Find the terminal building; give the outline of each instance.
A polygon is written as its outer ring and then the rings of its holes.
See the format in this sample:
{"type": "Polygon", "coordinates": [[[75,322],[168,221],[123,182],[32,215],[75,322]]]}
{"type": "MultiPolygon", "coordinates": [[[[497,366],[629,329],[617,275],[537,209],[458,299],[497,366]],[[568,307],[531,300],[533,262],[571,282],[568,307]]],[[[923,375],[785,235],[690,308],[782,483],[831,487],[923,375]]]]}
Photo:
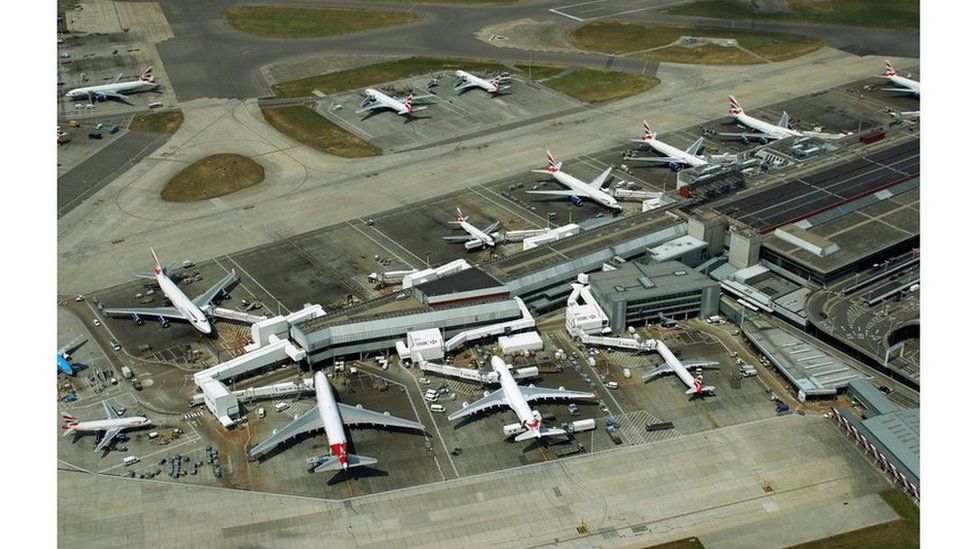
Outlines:
{"type": "Polygon", "coordinates": [[[589,274],[590,291],[609,318],[609,325],[614,333],[624,333],[629,326],[641,326],[664,317],[677,319],[696,316],[706,318],[718,313],[720,296],[720,285],[708,277],[676,261],[659,262],[627,262],[613,270],[589,274]]]}

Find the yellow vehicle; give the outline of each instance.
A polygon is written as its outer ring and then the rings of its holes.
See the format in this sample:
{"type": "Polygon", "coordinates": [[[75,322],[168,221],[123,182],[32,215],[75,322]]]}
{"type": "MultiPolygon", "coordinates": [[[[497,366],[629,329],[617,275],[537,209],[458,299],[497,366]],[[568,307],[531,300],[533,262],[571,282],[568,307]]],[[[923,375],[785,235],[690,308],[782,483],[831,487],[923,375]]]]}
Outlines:
{"type": "Polygon", "coordinates": [[[68,124],[69,126],[75,128],[80,127],[80,122],[76,120],[70,120],[68,124]]]}

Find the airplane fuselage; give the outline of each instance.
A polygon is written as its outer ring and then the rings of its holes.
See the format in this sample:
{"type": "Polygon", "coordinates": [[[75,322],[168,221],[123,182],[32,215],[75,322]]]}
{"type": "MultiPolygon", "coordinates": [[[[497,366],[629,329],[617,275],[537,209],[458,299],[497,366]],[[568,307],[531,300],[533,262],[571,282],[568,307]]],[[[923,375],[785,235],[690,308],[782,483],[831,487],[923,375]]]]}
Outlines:
{"type": "Polygon", "coordinates": [[[385,94],[374,89],[369,88],[365,90],[365,92],[369,98],[394,111],[398,114],[408,114],[412,112],[413,108],[405,103],[397,100],[385,94]]]}
{"type": "Polygon", "coordinates": [[[501,357],[493,356],[491,360],[492,369],[497,373],[499,382],[510,407],[515,413],[523,426],[534,434],[537,439],[541,437],[540,431],[541,421],[540,417],[534,413],[519,388],[507,365],[501,357]]]}
{"type": "Polygon", "coordinates": [[[197,305],[194,304],[166,275],[161,272],[155,272],[156,278],[159,287],[172,304],[194,328],[204,334],[210,334],[212,331],[212,327],[206,316],[197,305]]]}
{"type": "Polygon", "coordinates": [[[566,187],[581,197],[588,198],[606,207],[617,210],[621,209],[617,201],[607,193],[601,190],[592,187],[586,183],[573,176],[558,169],[554,171],[549,171],[553,178],[566,187]]]}
{"type": "Polygon", "coordinates": [[[159,84],[155,82],[143,80],[138,80],[134,81],[114,83],[78,88],[71,90],[66,93],[66,97],[73,99],[87,98],[90,96],[96,96],[102,93],[112,93],[125,94],[149,91],[158,88],[159,84]]]}
{"type": "Polygon", "coordinates": [[[474,84],[478,87],[490,93],[495,93],[500,91],[500,87],[491,81],[475,76],[462,70],[457,70],[455,74],[457,77],[466,79],[469,82],[474,84]]]}
{"type": "Polygon", "coordinates": [[[491,247],[495,246],[495,240],[488,234],[466,221],[462,221],[458,224],[461,228],[474,238],[480,241],[485,245],[491,247]]]}
{"type": "Polygon", "coordinates": [[[135,428],[149,424],[150,420],[148,418],[140,416],[133,416],[124,418],[97,420],[80,422],[64,434],[69,434],[72,432],[86,433],[95,432],[102,432],[115,429],[135,428]]]}
{"type": "Polygon", "coordinates": [[[314,376],[314,384],[316,392],[316,402],[321,420],[322,420],[331,453],[339,462],[344,470],[348,467],[348,444],[338,406],[330,384],[322,371],[317,371],[314,376]]]}
{"type": "Polygon", "coordinates": [[[681,162],[688,166],[695,167],[709,164],[705,160],[654,138],[645,138],[641,141],[646,144],[651,149],[665,156],[680,159],[681,162]]]}
{"type": "Polygon", "coordinates": [[[741,114],[732,115],[738,122],[748,127],[768,135],[773,138],[779,139],[803,135],[803,133],[795,130],[778,126],[743,113],[741,114]]]}
{"type": "Polygon", "coordinates": [[[896,76],[890,76],[884,77],[892,84],[905,88],[905,91],[918,95],[920,94],[920,82],[905,77],[894,75],[896,76]]]}

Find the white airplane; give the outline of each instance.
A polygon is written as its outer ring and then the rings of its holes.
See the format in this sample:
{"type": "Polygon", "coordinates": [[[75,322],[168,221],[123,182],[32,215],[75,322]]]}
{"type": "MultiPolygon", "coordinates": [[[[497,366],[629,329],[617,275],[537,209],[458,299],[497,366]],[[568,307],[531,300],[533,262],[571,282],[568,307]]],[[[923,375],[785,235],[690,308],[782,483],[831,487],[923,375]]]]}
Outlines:
{"type": "Polygon", "coordinates": [[[449,415],[448,420],[454,421],[488,409],[507,405],[515,412],[521,425],[526,431],[516,436],[514,441],[520,441],[567,434],[562,428],[542,428],[541,423],[541,414],[530,407],[529,402],[547,399],[593,399],[597,398],[594,394],[567,390],[520,386],[516,382],[504,360],[496,355],[491,358],[492,370],[497,373],[501,388],[449,415]]]}
{"type": "Polygon", "coordinates": [[[127,417],[121,417],[107,401],[101,401],[108,419],[89,421],[78,421],[77,418],[64,412],[61,413],[64,422],[62,426],[63,436],[75,433],[105,432],[102,438],[93,451],[98,452],[110,443],[120,433],[125,429],[141,427],[152,423],[148,418],[141,416],[127,417]]]}
{"type": "Polygon", "coordinates": [[[158,317],[164,326],[166,318],[186,320],[196,329],[204,334],[210,334],[213,329],[206,313],[214,314],[214,308],[211,301],[227,287],[237,280],[236,273],[234,269],[222,279],[202,294],[191,300],[179,288],[169,277],[171,266],[161,267],[154,250],[150,249],[154,264],[154,273],[135,273],[136,276],[143,278],[154,278],[162,291],[173,305],[169,307],[151,307],[101,308],[103,313],[110,316],[130,316],[141,324],[141,315],[158,317]]]}
{"type": "Polygon", "coordinates": [[[506,85],[510,80],[500,75],[494,77],[493,79],[489,80],[475,76],[462,70],[457,70],[455,74],[457,78],[456,84],[454,90],[460,92],[474,88],[480,88],[493,95],[510,88],[512,86],[506,85]]]}
{"type": "Polygon", "coordinates": [[[717,133],[721,137],[736,137],[744,143],[748,143],[750,139],[754,139],[765,145],[771,140],[807,135],[803,132],[789,128],[789,116],[785,111],[776,125],[747,115],[733,96],[729,96],[730,107],[728,112],[738,123],[757,131],[752,133],[717,133]]]}
{"type": "Polygon", "coordinates": [[[562,162],[556,162],[551,152],[546,150],[547,166],[544,170],[531,170],[535,173],[549,174],[561,184],[569,188],[569,190],[525,191],[529,194],[564,196],[569,196],[575,206],[581,206],[583,198],[587,198],[613,210],[621,210],[621,207],[613,197],[602,189],[613,167],[608,167],[602,174],[588,184],[560,170],[562,162]]]}
{"type": "Polygon", "coordinates": [[[687,368],[704,369],[711,369],[719,363],[712,361],[690,361],[683,364],[666,346],[660,345],[656,349],[666,362],[642,375],[643,382],[649,381],[659,376],[669,374],[675,374],[688,388],[685,394],[696,396],[703,396],[707,394],[714,394],[714,386],[703,386],[703,375],[693,377],[687,368]]]}
{"type": "Polygon", "coordinates": [[[110,83],[73,89],[66,93],[66,97],[75,100],[83,98],[88,98],[90,102],[96,100],[114,99],[132,105],[124,94],[148,91],[158,88],[159,84],[155,82],[152,67],[149,67],[138,80],[121,82],[122,73],[117,74],[110,83]]]}
{"type": "Polygon", "coordinates": [[[443,237],[445,240],[453,242],[463,242],[466,249],[471,250],[478,248],[494,247],[496,243],[495,239],[492,235],[500,225],[500,222],[493,223],[482,230],[467,222],[467,217],[462,214],[461,210],[457,208],[457,213],[456,220],[450,223],[459,225],[461,229],[468,233],[468,236],[447,236],[443,237]]]}
{"type": "Polygon", "coordinates": [[[408,95],[405,99],[401,100],[399,98],[391,97],[381,92],[374,89],[366,89],[365,92],[367,96],[361,104],[361,109],[354,111],[358,114],[380,109],[389,109],[400,115],[410,116],[416,112],[428,108],[421,106],[413,106],[414,98],[412,94],[408,95]]]}
{"type": "Polygon", "coordinates": [[[643,121],[643,139],[633,139],[629,141],[645,144],[651,149],[666,156],[663,157],[651,157],[635,158],[631,160],[667,163],[669,168],[675,172],[680,171],[683,166],[692,167],[707,165],[707,161],[697,155],[703,145],[704,137],[700,137],[685,150],[681,150],[676,147],[655,139],[656,135],[652,130],[647,121],[643,121]]]}
{"type": "Polygon", "coordinates": [[[376,463],[377,459],[348,453],[348,445],[343,426],[368,425],[386,426],[424,431],[425,427],[419,423],[391,416],[387,413],[380,413],[336,402],[331,386],[323,372],[318,370],[314,376],[317,406],[297,418],[282,429],[274,431],[270,437],[248,450],[248,454],[251,459],[256,459],[282,443],[298,435],[319,429],[324,427],[331,454],[311,458],[307,461],[315,473],[368,465],[376,463]]]}
{"type": "Polygon", "coordinates": [[[883,77],[887,79],[889,83],[900,87],[896,88],[882,88],[882,91],[889,91],[909,93],[916,97],[920,97],[920,82],[906,77],[898,76],[893,66],[889,60],[885,60],[885,72],[883,77]]]}

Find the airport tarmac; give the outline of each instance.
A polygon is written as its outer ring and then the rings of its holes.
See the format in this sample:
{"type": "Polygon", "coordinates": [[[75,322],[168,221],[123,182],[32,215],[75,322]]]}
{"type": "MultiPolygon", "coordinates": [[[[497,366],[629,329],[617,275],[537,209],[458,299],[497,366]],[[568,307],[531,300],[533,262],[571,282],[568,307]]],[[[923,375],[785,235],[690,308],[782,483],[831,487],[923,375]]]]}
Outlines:
{"type": "MultiPolygon", "coordinates": [[[[325,97],[316,101],[316,111],[339,125],[388,152],[408,150],[436,143],[455,141],[463,144],[466,135],[502,130],[506,126],[523,125],[582,107],[582,103],[538,84],[515,77],[511,79],[510,89],[493,97],[480,89],[472,89],[459,94],[453,90],[455,78],[453,72],[440,72],[399,81],[377,84],[372,87],[391,96],[403,98],[410,94],[414,94],[416,106],[427,107],[411,117],[404,117],[385,109],[360,114],[356,113],[364,99],[365,91],[359,90],[325,97]],[[436,77],[439,86],[428,89],[428,83],[436,77]],[[426,94],[434,97],[422,98],[426,94]]],[[[479,75],[490,79],[492,75],[479,75]]]]}

